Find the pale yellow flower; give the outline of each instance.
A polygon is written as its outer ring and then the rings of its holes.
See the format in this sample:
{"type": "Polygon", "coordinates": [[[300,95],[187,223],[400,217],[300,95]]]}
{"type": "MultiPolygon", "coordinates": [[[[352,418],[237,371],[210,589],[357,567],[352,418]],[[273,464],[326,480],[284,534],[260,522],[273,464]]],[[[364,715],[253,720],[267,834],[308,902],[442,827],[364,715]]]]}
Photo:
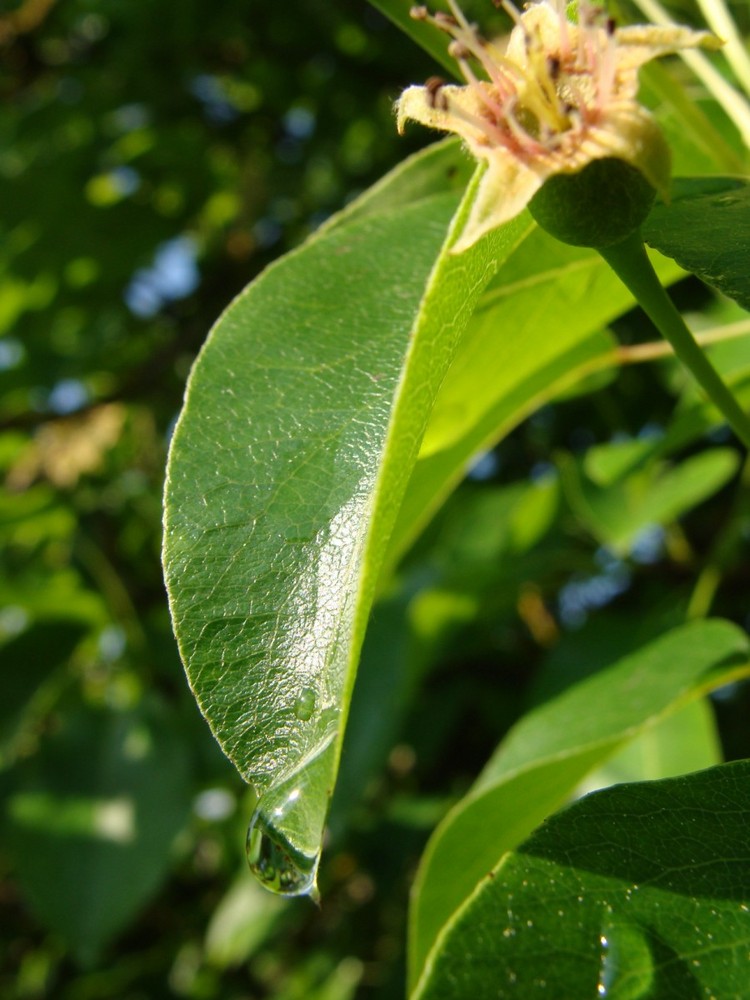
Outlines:
{"type": "Polygon", "coordinates": [[[456,59],[467,84],[450,85],[437,78],[405,90],[396,105],[399,131],[408,119],[461,136],[472,154],[487,164],[466,226],[452,250],[462,252],[487,232],[518,215],[548,178],[560,173],[575,174],[594,159],[619,158],[637,168],[655,189],[666,196],[669,177],[669,151],[654,118],[637,100],[639,67],[649,60],[688,47],[720,44],[712,34],[677,26],[617,26],[601,9],[581,0],[575,24],[567,18],[565,0],[543,0],[529,5],[522,15],[506,0],[499,1],[515,22],[506,44],[488,42],[466,19],[454,0],[447,0],[453,13],[432,15],[423,7],[412,8],[412,17],[430,21],[453,37],[449,52],[456,59]]]}

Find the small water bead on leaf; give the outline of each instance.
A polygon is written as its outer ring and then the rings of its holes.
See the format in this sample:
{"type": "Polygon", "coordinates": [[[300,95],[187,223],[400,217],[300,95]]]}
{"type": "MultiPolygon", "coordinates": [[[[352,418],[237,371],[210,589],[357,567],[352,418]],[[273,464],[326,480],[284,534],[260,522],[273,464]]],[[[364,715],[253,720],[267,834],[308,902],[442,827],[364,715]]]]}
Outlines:
{"type": "Polygon", "coordinates": [[[600,935],[600,965],[596,996],[615,1000],[644,1000],[651,995],[654,982],[653,956],[643,931],[633,923],[618,922],[607,925],[600,935]]]}
{"type": "Polygon", "coordinates": [[[295,702],[294,711],[296,718],[302,721],[308,721],[312,716],[314,712],[316,701],[316,695],[314,689],[310,688],[304,688],[295,702]]]}

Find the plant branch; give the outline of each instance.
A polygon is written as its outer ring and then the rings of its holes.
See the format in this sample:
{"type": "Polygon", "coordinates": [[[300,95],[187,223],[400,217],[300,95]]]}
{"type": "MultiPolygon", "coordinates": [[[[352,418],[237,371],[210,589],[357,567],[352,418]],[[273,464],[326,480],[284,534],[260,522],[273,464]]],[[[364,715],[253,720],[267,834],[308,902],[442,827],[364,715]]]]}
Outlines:
{"type": "MultiPolygon", "coordinates": [[[[647,362],[674,355],[675,351],[669,342],[662,340],[633,345],[621,345],[613,350],[613,359],[619,364],[633,364],[647,362]]],[[[750,319],[748,319],[693,334],[695,341],[702,347],[750,335],[750,319]]]]}

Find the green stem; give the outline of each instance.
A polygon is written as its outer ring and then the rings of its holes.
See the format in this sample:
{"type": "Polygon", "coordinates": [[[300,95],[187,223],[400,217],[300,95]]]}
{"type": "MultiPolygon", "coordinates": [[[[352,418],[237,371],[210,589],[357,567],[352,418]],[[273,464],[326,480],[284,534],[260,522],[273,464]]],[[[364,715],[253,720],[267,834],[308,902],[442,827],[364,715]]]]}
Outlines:
{"type": "Polygon", "coordinates": [[[675,353],[726,419],[742,442],[750,449],[750,420],[696,341],[661,284],[647,255],[639,232],[637,230],[623,241],[614,245],[599,249],[599,253],[632,293],[638,303],[672,347],[675,353]]]}

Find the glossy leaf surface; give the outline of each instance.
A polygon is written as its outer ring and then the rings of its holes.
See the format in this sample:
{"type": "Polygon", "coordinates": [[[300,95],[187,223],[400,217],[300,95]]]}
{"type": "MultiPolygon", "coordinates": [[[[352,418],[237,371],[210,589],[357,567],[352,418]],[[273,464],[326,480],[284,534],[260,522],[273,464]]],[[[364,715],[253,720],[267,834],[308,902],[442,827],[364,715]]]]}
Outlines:
{"type": "MultiPolygon", "coordinates": [[[[403,169],[394,172],[394,210],[362,213],[327,229],[264,273],[222,316],[196,364],[172,447],[166,497],[165,562],[176,632],[195,694],[225,752],[262,797],[256,817],[264,836],[284,827],[281,855],[309,864],[304,879],[277,882],[277,847],[265,855],[263,843],[251,844],[251,863],[271,887],[286,892],[310,891],[336,768],[356,662],[383,553],[435,396],[478,295],[529,225],[524,218],[494,233],[469,253],[457,256],[441,251],[458,201],[451,191],[402,203],[397,186],[414,182],[403,169]]],[[[418,173],[432,153],[410,165],[418,173]]]]}

